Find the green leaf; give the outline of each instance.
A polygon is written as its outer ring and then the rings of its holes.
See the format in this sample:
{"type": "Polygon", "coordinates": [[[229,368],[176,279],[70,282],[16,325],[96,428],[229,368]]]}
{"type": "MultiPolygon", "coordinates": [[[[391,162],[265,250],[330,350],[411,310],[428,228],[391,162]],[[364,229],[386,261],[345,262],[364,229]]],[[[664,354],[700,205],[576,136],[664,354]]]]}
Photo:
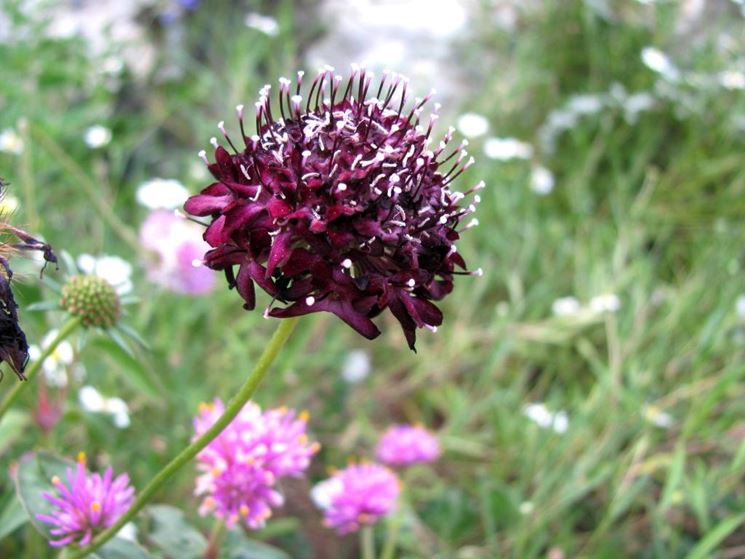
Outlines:
{"type": "Polygon", "coordinates": [[[136,358],[135,352],[131,347],[127,340],[125,339],[120,331],[112,327],[105,330],[107,334],[110,338],[120,349],[131,357],[136,358]]]}
{"type": "Polygon", "coordinates": [[[7,494],[6,501],[0,510],[0,540],[2,540],[28,521],[29,519],[28,515],[22,506],[15,493],[15,491],[7,494]]]}
{"type": "Polygon", "coordinates": [[[153,505],[147,508],[147,512],[153,523],[152,531],[148,535],[148,539],[168,556],[180,559],[200,559],[205,551],[207,544],[205,537],[187,521],[183,512],[175,507],[164,505],[153,505]]]}
{"type": "Polygon", "coordinates": [[[222,559],[292,559],[289,555],[280,549],[270,545],[250,539],[241,532],[235,530],[227,532],[220,557],[222,559]]]}
{"type": "Polygon", "coordinates": [[[61,310],[61,307],[58,301],[49,300],[51,301],[41,301],[25,306],[24,309],[26,311],[37,312],[41,312],[61,310]]]}
{"type": "Polygon", "coordinates": [[[41,495],[45,492],[55,492],[51,481],[54,475],[66,480],[66,469],[74,467],[73,463],[47,452],[40,451],[32,455],[28,461],[20,462],[15,477],[17,496],[35,528],[47,537],[49,536],[47,525],[36,521],[36,514],[50,514],[53,510],[53,506],[41,495]]]}
{"type": "Polygon", "coordinates": [[[676,447],[672,462],[670,466],[668,475],[660,501],[660,509],[664,510],[672,505],[677,492],[682,486],[685,465],[686,451],[684,442],[680,442],[676,447]]]}
{"type": "Polygon", "coordinates": [[[101,350],[104,355],[113,361],[121,368],[118,372],[123,373],[121,378],[136,390],[155,401],[159,401],[163,391],[161,385],[157,382],[154,374],[129,351],[125,350],[113,339],[106,337],[100,337],[91,343],[91,346],[101,350]]]}
{"type": "Polygon", "coordinates": [[[102,546],[103,547],[88,557],[102,559],[152,559],[152,556],[136,543],[125,539],[115,537],[102,546]]]}
{"type": "Polygon", "coordinates": [[[691,551],[686,557],[686,559],[706,559],[712,556],[711,552],[731,533],[740,525],[745,521],[745,514],[741,514],[737,516],[728,518],[720,523],[705,536],[691,551]]]}
{"type": "Polygon", "coordinates": [[[147,341],[141,336],[139,332],[127,324],[119,323],[115,328],[117,329],[130,338],[138,344],[144,349],[149,350],[150,347],[147,341]]]}
{"type": "Polygon", "coordinates": [[[23,435],[26,428],[30,421],[30,417],[27,412],[13,409],[9,409],[0,422],[0,456],[21,436],[23,435]]]}

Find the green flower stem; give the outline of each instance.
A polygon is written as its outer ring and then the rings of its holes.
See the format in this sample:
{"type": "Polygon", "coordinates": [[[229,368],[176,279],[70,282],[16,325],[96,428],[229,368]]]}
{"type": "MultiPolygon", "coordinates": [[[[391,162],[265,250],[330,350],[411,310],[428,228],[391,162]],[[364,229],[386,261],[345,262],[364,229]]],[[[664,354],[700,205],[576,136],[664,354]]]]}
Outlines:
{"type": "Polygon", "coordinates": [[[209,538],[207,547],[203,555],[203,559],[217,559],[222,539],[226,531],[226,525],[224,519],[217,519],[214,524],[209,538]]]}
{"type": "Polygon", "coordinates": [[[110,539],[145,506],[159,489],[183,466],[193,458],[226,428],[252,396],[278,354],[285,344],[296,325],[298,317],[281,319],[279,325],[251,373],[234,397],[230,400],[221,417],[201,436],[185,448],[160,471],[137,496],[131,507],[111,526],[96,536],[89,545],[72,554],[68,559],[82,559],[99,548],[110,539]]]}
{"type": "Polygon", "coordinates": [[[362,559],[375,559],[375,548],[373,527],[371,525],[367,525],[362,528],[360,535],[361,539],[362,555],[362,559]]]}
{"type": "Polygon", "coordinates": [[[74,159],[70,157],[60,145],[38,127],[29,125],[30,132],[36,139],[39,145],[61,166],[74,178],[79,186],[83,188],[92,204],[101,217],[117,235],[121,240],[125,242],[139,253],[142,248],[135,233],[125,222],[121,220],[101,194],[101,188],[77,163],[74,159]]]}
{"type": "Polygon", "coordinates": [[[74,331],[80,324],[82,320],[80,317],[72,317],[62,326],[57,335],[46,348],[44,348],[39,358],[32,363],[25,371],[27,381],[23,382],[17,382],[13,388],[0,403],[0,419],[15,401],[25,386],[34,378],[44,361],[54,352],[58,345],[74,331]]]}
{"type": "Polygon", "coordinates": [[[400,531],[401,523],[401,516],[402,512],[400,510],[389,518],[386,537],[381,554],[381,559],[393,559],[400,531]]]}

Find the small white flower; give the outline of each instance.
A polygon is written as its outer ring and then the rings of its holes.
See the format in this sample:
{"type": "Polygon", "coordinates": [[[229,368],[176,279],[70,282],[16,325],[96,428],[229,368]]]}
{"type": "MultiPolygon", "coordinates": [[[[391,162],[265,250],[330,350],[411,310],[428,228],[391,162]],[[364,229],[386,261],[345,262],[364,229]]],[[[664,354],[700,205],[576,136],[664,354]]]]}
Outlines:
{"type": "Polygon", "coordinates": [[[344,380],[350,384],[356,384],[362,381],[368,376],[371,367],[369,354],[363,350],[353,350],[348,353],[342,365],[341,375],[344,380]]]}
{"type": "Polygon", "coordinates": [[[467,112],[460,116],[457,121],[456,125],[459,131],[465,136],[469,138],[473,138],[482,136],[487,133],[489,126],[488,120],[483,116],[479,114],[471,112],[467,112]]]}
{"type": "Polygon", "coordinates": [[[524,515],[526,515],[530,514],[534,511],[535,507],[533,503],[530,501],[523,501],[519,506],[519,512],[524,515]]]}
{"type": "Polygon", "coordinates": [[[84,141],[91,149],[95,149],[103,147],[109,144],[112,138],[112,133],[110,129],[101,125],[94,125],[85,130],[84,137],[84,141]]]}
{"type": "Polygon", "coordinates": [[[589,305],[592,311],[599,313],[612,312],[610,313],[616,312],[621,308],[621,301],[617,295],[610,293],[606,293],[595,296],[591,299],[589,305]]]}
{"type": "Polygon", "coordinates": [[[125,401],[117,397],[113,397],[108,399],[107,411],[112,415],[113,422],[115,426],[121,429],[128,427],[130,424],[129,409],[125,401]]]}
{"type": "Polygon", "coordinates": [[[81,406],[87,411],[95,413],[104,413],[112,416],[112,420],[115,426],[119,428],[125,428],[130,425],[129,410],[127,404],[120,398],[116,397],[108,398],[102,395],[97,389],[92,386],[86,385],[81,388],[78,395],[81,406]]]}
{"type": "Polygon", "coordinates": [[[117,256],[112,256],[104,255],[97,257],[84,253],[79,256],[77,260],[77,264],[81,271],[86,274],[99,276],[112,285],[120,295],[131,292],[133,286],[131,279],[133,269],[131,264],[125,260],[117,256]]]}
{"type": "Polygon", "coordinates": [[[534,150],[532,145],[513,138],[498,138],[494,137],[486,140],[484,144],[484,151],[487,157],[497,160],[505,161],[513,159],[528,159],[532,157],[534,150]]]}
{"type": "Polygon", "coordinates": [[[591,94],[572,95],[567,104],[568,110],[581,115],[589,115],[598,113],[603,109],[604,103],[603,98],[598,95],[591,94]]]}
{"type": "Polygon", "coordinates": [[[719,83],[725,88],[731,90],[740,90],[745,89],[745,73],[736,71],[724,71],[719,74],[719,83]]]}
{"type": "Polygon", "coordinates": [[[566,130],[576,127],[578,120],[578,116],[575,112],[567,110],[554,110],[549,113],[547,120],[547,125],[550,129],[559,130],[566,130]]]}
{"type": "Polygon", "coordinates": [[[92,386],[86,385],[81,388],[78,395],[80,404],[85,410],[93,412],[102,412],[104,405],[104,398],[100,392],[92,386]]]}
{"type": "Polygon", "coordinates": [[[310,491],[311,498],[318,508],[322,510],[328,509],[331,505],[332,499],[338,494],[344,490],[343,482],[340,479],[332,477],[316,484],[310,491]]]}
{"type": "Polygon", "coordinates": [[[22,154],[24,147],[23,139],[10,127],[0,131],[0,152],[5,152],[17,155],[22,154]]]}
{"type": "Polygon", "coordinates": [[[269,36],[278,36],[280,29],[277,20],[272,17],[250,12],[245,19],[245,25],[251,28],[259,31],[269,36]]]}
{"type": "Polygon", "coordinates": [[[645,47],[642,51],[641,56],[642,62],[650,69],[668,80],[675,81],[680,78],[680,72],[665,53],[654,47],[645,47]]]}
{"type": "Polygon", "coordinates": [[[557,433],[562,434],[567,431],[569,422],[567,413],[562,410],[554,413],[548,410],[546,406],[542,403],[532,403],[526,405],[523,409],[523,414],[539,426],[543,428],[551,428],[557,433]]]}
{"type": "Polygon", "coordinates": [[[633,124],[638,118],[638,114],[642,112],[648,111],[654,107],[656,103],[655,97],[651,94],[647,92],[638,92],[627,97],[623,102],[624,114],[626,121],[633,124]]]}
{"type": "Polygon", "coordinates": [[[177,180],[171,179],[154,178],[141,184],[138,188],[136,194],[136,198],[139,203],[149,209],[173,209],[180,208],[189,196],[189,192],[183,184],[177,180]]]}
{"type": "MultiPolygon", "coordinates": [[[[49,356],[44,361],[41,366],[42,371],[49,386],[61,388],[67,386],[68,382],[67,367],[73,363],[74,357],[74,352],[73,347],[68,341],[62,340],[49,356]]],[[[40,346],[32,345],[29,348],[29,358],[34,361],[38,360],[41,356],[42,348],[47,348],[50,344],[58,335],[58,330],[54,329],[48,332],[41,341],[40,346]]]]}
{"type": "Polygon", "coordinates": [[[674,418],[668,413],[661,410],[653,405],[645,405],[642,410],[643,415],[646,420],[655,425],[662,428],[671,428],[674,424],[674,418]]]}
{"type": "Polygon", "coordinates": [[[133,522],[128,522],[116,533],[116,537],[137,543],[137,528],[133,522]]]}
{"type": "Polygon", "coordinates": [[[551,171],[545,167],[541,166],[534,166],[532,170],[530,184],[531,189],[537,194],[542,195],[546,195],[552,192],[554,187],[555,181],[554,177],[551,171]]]}
{"type": "Polygon", "coordinates": [[[736,312],[739,318],[745,319],[745,294],[741,294],[736,300],[735,306],[736,308],[736,312]]]}
{"type": "Polygon", "coordinates": [[[577,314],[581,308],[580,302],[573,295],[556,299],[552,304],[552,311],[555,316],[569,316],[577,314]]]}

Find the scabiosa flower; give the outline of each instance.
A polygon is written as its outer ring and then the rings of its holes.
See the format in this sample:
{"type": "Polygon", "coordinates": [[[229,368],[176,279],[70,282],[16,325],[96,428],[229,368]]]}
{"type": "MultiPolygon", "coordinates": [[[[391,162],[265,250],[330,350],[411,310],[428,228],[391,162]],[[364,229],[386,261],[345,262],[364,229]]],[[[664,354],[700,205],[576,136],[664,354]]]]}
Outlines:
{"type": "MultiPolygon", "coordinates": [[[[306,431],[308,417],[306,413],[297,414],[292,410],[284,408],[262,411],[258,405],[248,402],[224,431],[197,455],[198,468],[202,473],[197,480],[195,495],[205,495],[199,510],[202,515],[212,513],[225,520],[228,526],[234,526],[241,518],[247,527],[254,529],[262,527],[272,513],[272,507],[283,505],[283,497],[277,490],[277,480],[284,476],[298,477],[306,470],[312,457],[321,447],[315,442],[309,442],[306,431]]],[[[212,404],[202,404],[194,420],[195,438],[203,434],[223,414],[224,406],[217,398],[212,404]]]]}
{"type": "Polygon", "coordinates": [[[134,490],[129,484],[129,479],[126,473],[114,478],[111,467],[107,468],[103,475],[96,473],[89,475],[85,468],[85,453],[80,453],[76,467],[67,469],[67,484],[55,476],[52,481],[57,493],[43,493],[43,497],[55,507],[51,514],[37,514],[37,520],[52,525],[50,545],[57,547],[66,545],[74,542],[80,545],[87,545],[95,535],[113,524],[129,507],[134,499],[134,490]]]}
{"type": "Polygon", "coordinates": [[[400,490],[399,480],[393,472],[384,466],[373,463],[363,463],[351,465],[334,473],[332,477],[317,484],[312,490],[311,496],[316,504],[324,513],[324,524],[341,534],[357,531],[363,525],[372,525],[381,517],[385,516],[395,510],[400,490]]]}
{"type": "Polygon", "coordinates": [[[84,326],[88,327],[95,326],[103,328],[110,328],[119,320],[121,313],[120,299],[114,287],[106,280],[99,276],[77,275],[70,278],[62,288],[60,306],[66,310],[72,315],[80,317],[84,326]]]}
{"type": "Polygon", "coordinates": [[[391,427],[384,433],[379,442],[376,451],[377,458],[382,462],[391,466],[409,466],[413,464],[431,462],[437,459],[440,454],[439,444],[435,436],[421,426],[415,426],[404,424],[399,424],[391,427]]]}
{"type": "Polygon", "coordinates": [[[243,106],[236,107],[244,149],[236,148],[222,122],[218,125],[233,153],[213,140],[215,163],[209,163],[205,152],[199,152],[216,181],[185,203],[187,213],[212,219],[203,237],[214,248],[205,255],[205,265],[225,272],[230,287],[236,287],[248,310],[255,307],[254,282],[286,307],[267,308],[266,316],[288,317],[321,311],[332,312],[370,340],[381,333],[371,319],[388,308],[400,322],[410,347],[414,349],[416,327],[436,328],[442,321],[442,313],[434,303],[452,291],[454,274],[475,272],[454,271],[457,266],[465,271],[465,262],[454,246],[462,230],[478,223],[475,219],[462,227],[462,222],[480,200],[477,194],[464,208],[460,202],[485,185],[482,181],[465,193],[451,191],[451,183],[474,162],[465,152],[466,139],[446,156],[445,152],[455,130],[451,129],[433,150],[429,146],[439,104],[424,127],[420,123],[421,113],[430,96],[417,100],[407,109],[408,81],[400,75],[385,73],[375,88],[371,73],[354,66],[346,82],[328,66],[319,72],[304,100],[301,94],[303,72],[299,72],[294,92],[288,79],[280,78],[278,106],[272,107],[269,84],[262,89],[256,107],[256,135],[246,135],[243,106]]]}

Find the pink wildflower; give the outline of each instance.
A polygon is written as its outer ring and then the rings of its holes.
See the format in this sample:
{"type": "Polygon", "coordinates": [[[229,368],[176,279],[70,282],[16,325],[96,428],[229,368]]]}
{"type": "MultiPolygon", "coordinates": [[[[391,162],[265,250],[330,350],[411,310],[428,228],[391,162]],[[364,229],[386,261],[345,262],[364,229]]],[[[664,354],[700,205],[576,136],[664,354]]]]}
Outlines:
{"type": "Polygon", "coordinates": [[[391,466],[409,466],[416,463],[432,462],[439,457],[440,449],[437,439],[428,431],[422,427],[403,424],[391,426],[384,434],[379,441],[376,451],[377,458],[382,462],[391,466]]]}
{"type": "MultiPolygon", "coordinates": [[[[195,495],[206,495],[200,507],[200,514],[214,513],[218,518],[224,518],[229,526],[234,526],[241,518],[250,529],[261,528],[272,514],[271,507],[282,506],[283,498],[276,488],[277,480],[284,476],[299,477],[308,467],[312,457],[320,447],[317,443],[308,441],[306,433],[307,415],[283,408],[262,412],[256,404],[248,403],[226,429],[197,455],[198,468],[202,473],[197,480],[195,495]]],[[[194,419],[195,439],[211,427],[224,410],[222,402],[217,398],[214,403],[200,406],[199,415],[194,419]]]]}
{"type": "Polygon", "coordinates": [[[74,542],[80,545],[87,545],[95,535],[113,524],[130,506],[134,498],[134,489],[130,486],[127,474],[122,474],[113,479],[112,469],[108,467],[102,476],[97,473],[89,475],[86,471],[84,453],[80,453],[75,471],[71,468],[67,470],[67,484],[55,476],[52,480],[56,490],[56,494],[44,492],[42,496],[56,508],[49,514],[37,514],[37,520],[54,526],[49,533],[56,539],[50,539],[50,545],[57,547],[66,545],[74,542]]]}
{"type": "Polygon", "coordinates": [[[353,464],[342,470],[336,472],[332,477],[317,484],[312,491],[312,497],[318,507],[324,511],[325,525],[336,530],[340,535],[356,531],[363,525],[372,525],[381,517],[388,515],[395,509],[400,491],[400,486],[397,476],[389,469],[376,463],[365,463],[361,464],[353,464]]]}
{"type": "Polygon", "coordinates": [[[140,230],[140,240],[143,246],[153,254],[154,258],[147,262],[147,275],[149,280],[177,293],[197,295],[212,291],[216,282],[216,274],[201,264],[204,254],[210,247],[202,238],[202,229],[196,224],[167,210],[159,209],[150,213],[143,223],[140,230]]]}

